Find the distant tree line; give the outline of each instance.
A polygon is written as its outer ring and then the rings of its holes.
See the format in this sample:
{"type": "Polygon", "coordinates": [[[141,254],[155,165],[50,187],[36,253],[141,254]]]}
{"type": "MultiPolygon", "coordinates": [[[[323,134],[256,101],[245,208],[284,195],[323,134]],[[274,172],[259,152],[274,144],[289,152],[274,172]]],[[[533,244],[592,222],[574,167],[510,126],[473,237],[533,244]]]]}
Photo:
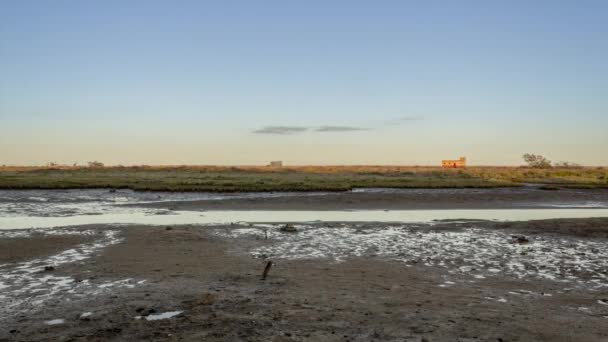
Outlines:
{"type": "Polygon", "coordinates": [[[542,155],[536,154],[527,153],[522,156],[524,160],[529,167],[538,168],[550,168],[554,167],[559,168],[579,168],[582,166],[576,163],[566,162],[561,162],[553,163],[548,159],[542,155]]]}

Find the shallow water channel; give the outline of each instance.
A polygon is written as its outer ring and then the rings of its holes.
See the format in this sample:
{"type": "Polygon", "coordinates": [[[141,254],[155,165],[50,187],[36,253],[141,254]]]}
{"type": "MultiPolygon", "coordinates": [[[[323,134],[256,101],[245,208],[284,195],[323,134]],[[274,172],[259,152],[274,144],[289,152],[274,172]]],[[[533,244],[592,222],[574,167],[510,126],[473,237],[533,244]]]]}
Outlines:
{"type": "MultiPolygon", "coordinates": [[[[170,201],[216,200],[240,198],[253,198],[299,196],[327,196],[327,193],[317,192],[304,194],[298,193],[246,193],[238,194],[135,192],[131,191],[85,190],[52,191],[46,190],[33,190],[31,191],[0,191],[0,229],[18,229],[43,228],[95,224],[132,224],[155,225],[202,224],[245,222],[254,223],[310,222],[401,222],[405,223],[420,222],[431,222],[435,220],[455,220],[460,219],[514,221],[568,218],[608,217],[608,208],[602,203],[582,203],[539,209],[483,209],[377,210],[295,211],[279,210],[252,211],[242,210],[195,211],[179,211],[123,205],[170,201]]],[[[391,191],[458,191],[456,190],[394,190],[391,191]]],[[[365,191],[379,191],[372,189],[365,191]]]]}
{"type": "Polygon", "coordinates": [[[346,211],[207,211],[203,212],[195,211],[181,211],[155,212],[149,210],[131,208],[126,212],[119,209],[95,215],[53,216],[6,216],[0,217],[0,229],[18,229],[43,228],[95,224],[131,224],[154,225],[210,224],[235,223],[239,222],[258,223],[307,222],[400,222],[406,223],[429,222],[440,220],[486,220],[515,221],[566,218],[608,217],[608,209],[540,209],[470,210],[400,210],[394,211],[372,210],[346,211]]]}

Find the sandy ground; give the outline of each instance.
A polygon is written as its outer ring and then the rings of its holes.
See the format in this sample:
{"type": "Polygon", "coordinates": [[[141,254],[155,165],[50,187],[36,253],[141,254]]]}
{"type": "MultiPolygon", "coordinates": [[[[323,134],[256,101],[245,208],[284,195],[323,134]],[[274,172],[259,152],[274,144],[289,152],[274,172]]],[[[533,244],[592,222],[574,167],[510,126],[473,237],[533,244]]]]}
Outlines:
{"type": "Polygon", "coordinates": [[[345,192],[333,193],[316,196],[304,193],[296,196],[277,197],[240,198],[216,200],[171,201],[141,204],[133,204],[139,206],[177,210],[327,210],[364,209],[386,209],[390,210],[409,209],[513,209],[571,207],[594,205],[608,206],[608,189],[577,189],[543,190],[533,186],[528,187],[488,189],[403,189],[394,191],[388,190],[357,192],[345,192]]]}
{"type": "MultiPolygon", "coordinates": [[[[10,274],[7,270],[22,267],[30,259],[31,277],[46,280],[37,284],[34,293],[43,293],[46,285],[54,288],[50,295],[33,298],[32,292],[10,293],[4,288],[0,300],[6,304],[0,314],[0,341],[115,341],[134,340],[183,341],[559,341],[608,341],[608,287],[593,286],[582,276],[575,282],[534,277],[517,278],[506,271],[485,277],[475,277],[466,272],[459,272],[457,263],[443,265],[426,256],[407,262],[376,251],[350,252],[339,258],[334,254],[312,258],[288,258],[303,244],[296,239],[307,233],[299,227],[297,232],[282,232],[274,227],[270,236],[263,226],[252,234],[249,226],[197,227],[88,226],[60,230],[51,235],[38,234],[31,239],[18,232],[0,237],[0,274],[10,274]],[[274,262],[266,281],[260,278],[267,260],[274,262]],[[152,320],[157,314],[179,312],[172,319],[152,320]],[[66,257],[51,259],[62,249],[74,250],[66,257]],[[54,264],[54,270],[43,270],[45,264],[54,264]]],[[[605,244],[608,219],[507,223],[479,222],[474,225],[490,233],[525,235],[533,240],[595,245],[605,244]]],[[[431,228],[438,234],[456,234],[472,224],[459,222],[440,222],[431,228]]],[[[346,229],[342,223],[308,228],[315,234],[326,234],[346,229]]],[[[363,231],[378,227],[389,229],[381,224],[365,223],[357,228],[363,231]]],[[[430,227],[408,227],[415,231],[430,227]]]]}

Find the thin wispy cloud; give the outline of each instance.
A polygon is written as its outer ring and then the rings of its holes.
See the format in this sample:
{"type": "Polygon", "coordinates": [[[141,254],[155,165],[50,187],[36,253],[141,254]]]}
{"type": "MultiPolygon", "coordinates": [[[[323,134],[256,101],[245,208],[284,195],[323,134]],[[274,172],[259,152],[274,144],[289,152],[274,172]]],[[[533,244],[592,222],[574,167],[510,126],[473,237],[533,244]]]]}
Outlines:
{"type": "Polygon", "coordinates": [[[370,128],[353,126],[325,125],[321,126],[306,127],[302,126],[266,126],[252,131],[252,133],[257,134],[283,135],[287,135],[303,133],[310,131],[317,132],[325,133],[340,132],[350,132],[370,130],[370,128]]]}
{"type": "Polygon", "coordinates": [[[310,126],[289,126],[277,125],[265,126],[261,128],[253,130],[252,133],[257,134],[280,135],[288,135],[299,134],[308,132],[329,133],[342,133],[364,131],[369,131],[381,129],[384,126],[407,125],[405,124],[424,120],[424,116],[416,116],[412,115],[410,116],[404,116],[391,119],[376,123],[376,125],[370,127],[360,126],[332,125],[310,126]]]}
{"type": "Polygon", "coordinates": [[[368,130],[370,129],[362,127],[346,126],[320,126],[315,129],[316,132],[344,132],[361,131],[368,130]]]}
{"type": "Polygon", "coordinates": [[[267,126],[262,128],[252,131],[252,133],[259,134],[269,134],[282,135],[295,134],[305,132],[309,130],[309,127],[293,126],[267,126]]]}
{"type": "Polygon", "coordinates": [[[385,124],[390,125],[397,125],[404,124],[417,121],[421,121],[424,120],[424,116],[404,116],[385,121],[385,124]]]}

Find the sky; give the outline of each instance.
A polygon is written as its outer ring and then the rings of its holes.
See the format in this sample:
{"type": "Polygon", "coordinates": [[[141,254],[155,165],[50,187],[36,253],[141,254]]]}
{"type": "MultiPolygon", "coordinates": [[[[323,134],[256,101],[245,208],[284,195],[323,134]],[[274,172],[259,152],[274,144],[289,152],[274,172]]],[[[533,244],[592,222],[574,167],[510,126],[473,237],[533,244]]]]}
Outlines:
{"type": "Polygon", "coordinates": [[[53,162],[70,164],[98,160],[108,164],[201,164],[256,165],[279,159],[291,165],[315,164],[440,165],[441,160],[465,156],[476,165],[519,165],[525,152],[542,154],[555,161],[566,161],[589,165],[608,165],[608,1],[405,1],[316,1],[202,1],[124,1],[0,0],[0,165],[37,165],[53,162]]]}

